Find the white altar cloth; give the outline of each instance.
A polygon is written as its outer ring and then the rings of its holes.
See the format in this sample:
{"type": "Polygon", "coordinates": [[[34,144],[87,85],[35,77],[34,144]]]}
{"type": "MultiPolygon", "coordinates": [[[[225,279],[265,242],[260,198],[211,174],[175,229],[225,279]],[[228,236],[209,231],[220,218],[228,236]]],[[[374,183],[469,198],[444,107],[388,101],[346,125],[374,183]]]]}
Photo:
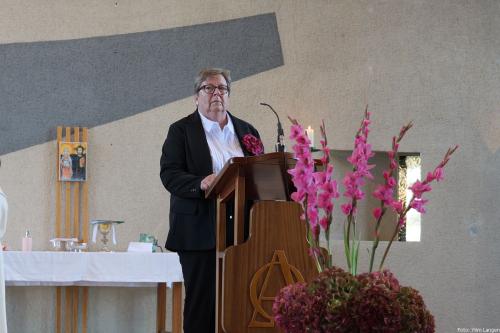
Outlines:
{"type": "Polygon", "coordinates": [[[182,271],[177,253],[160,253],[96,252],[56,252],[52,251],[42,252],[29,252],[8,251],[3,252],[5,269],[6,286],[105,286],[150,287],[155,286],[159,283],[164,282],[170,287],[172,282],[183,282],[182,271]]]}

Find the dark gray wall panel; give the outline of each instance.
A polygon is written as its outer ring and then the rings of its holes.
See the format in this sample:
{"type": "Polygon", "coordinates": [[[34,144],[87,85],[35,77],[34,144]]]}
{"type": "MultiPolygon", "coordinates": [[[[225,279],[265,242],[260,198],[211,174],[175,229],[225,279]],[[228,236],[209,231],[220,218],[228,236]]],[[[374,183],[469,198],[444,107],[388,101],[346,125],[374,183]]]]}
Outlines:
{"type": "Polygon", "coordinates": [[[73,40],[7,44],[0,45],[0,155],[54,139],[56,125],[92,127],[136,114],[192,95],[193,79],[199,69],[209,66],[231,68],[233,81],[283,65],[283,58],[275,14],[273,13],[220,22],[148,32],[73,40]]]}

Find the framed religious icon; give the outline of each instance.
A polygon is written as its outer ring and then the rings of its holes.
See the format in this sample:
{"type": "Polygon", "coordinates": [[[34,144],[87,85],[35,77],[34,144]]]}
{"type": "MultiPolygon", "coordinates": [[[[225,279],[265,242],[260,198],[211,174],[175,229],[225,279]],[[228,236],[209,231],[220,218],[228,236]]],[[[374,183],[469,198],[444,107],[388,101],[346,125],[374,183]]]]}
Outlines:
{"type": "Polygon", "coordinates": [[[87,146],[87,142],[60,142],[58,149],[59,162],[58,165],[59,180],[62,181],[80,181],[78,182],[86,181],[87,177],[87,153],[88,155],[87,146]]]}

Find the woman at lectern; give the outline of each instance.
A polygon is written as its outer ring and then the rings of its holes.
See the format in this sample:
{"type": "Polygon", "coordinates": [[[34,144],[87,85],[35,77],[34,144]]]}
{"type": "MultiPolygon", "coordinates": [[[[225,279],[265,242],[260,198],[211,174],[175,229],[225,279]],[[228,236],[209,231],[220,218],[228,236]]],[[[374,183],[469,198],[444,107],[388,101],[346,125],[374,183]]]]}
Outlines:
{"type": "Polygon", "coordinates": [[[170,193],[169,232],[165,248],[178,253],[182,268],[186,293],[184,311],[184,333],[215,333],[215,284],[216,276],[215,204],[214,200],[205,199],[205,191],[210,187],[216,175],[231,157],[255,155],[256,151],[247,142],[258,142],[259,153],[263,152],[257,130],[250,124],[237,118],[228,112],[231,81],[228,70],[212,68],[201,71],[195,80],[194,89],[194,101],[197,109],[191,114],[171,125],[162,149],[160,177],[164,186],[170,193]]]}

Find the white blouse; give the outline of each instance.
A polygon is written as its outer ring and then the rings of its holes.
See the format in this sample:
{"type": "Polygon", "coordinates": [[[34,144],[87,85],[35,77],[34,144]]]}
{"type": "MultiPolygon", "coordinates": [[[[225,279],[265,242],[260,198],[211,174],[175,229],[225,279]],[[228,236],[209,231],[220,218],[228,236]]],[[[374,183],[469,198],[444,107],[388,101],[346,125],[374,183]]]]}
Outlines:
{"type": "Polygon", "coordinates": [[[213,121],[207,118],[198,111],[200,115],[209,147],[212,160],[213,171],[216,175],[220,172],[226,162],[233,157],[243,157],[244,155],[236,134],[234,128],[231,118],[227,113],[228,123],[221,129],[218,122],[213,121]]]}

